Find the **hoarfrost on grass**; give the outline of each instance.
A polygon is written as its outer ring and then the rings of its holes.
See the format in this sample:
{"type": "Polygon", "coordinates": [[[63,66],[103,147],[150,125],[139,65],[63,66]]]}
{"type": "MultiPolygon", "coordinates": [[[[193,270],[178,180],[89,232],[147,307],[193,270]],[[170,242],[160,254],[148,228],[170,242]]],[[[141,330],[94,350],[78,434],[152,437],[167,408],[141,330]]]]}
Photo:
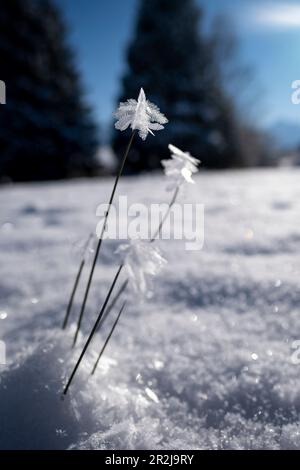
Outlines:
{"type": "Polygon", "coordinates": [[[142,140],[146,139],[149,133],[154,135],[153,131],[156,131],[164,129],[164,125],[169,121],[160,111],[158,107],[146,99],[145,93],[143,89],[141,89],[139,95],[138,100],[130,99],[125,102],[120,103],[119,107],[115,115],[117,119],[115,126],[115,128],[121,131],[125,130],[130,126],[132,130],[138,130],[142,140]]]}
{"type": "Polygon", "coordinates": [[[161,162],[164,168],[165,175],[168,177],[169,181],[167,188],[170,191],[175,189],[181,186],[185,182],[189,183],[194,184],[194,180],[192,179],[192,175],[198,172],[198,166],[201,162],[197,159],[191,156],[188,152],[184,152],[178,148],[171,144],[169,144],[169,149],[171,153],[171,158],[166,160],[162,160],[161,162]]]}
{"type": "Polygon", "coordinates": [[[145,295],[146,293],[150,291],[149,278],[157,275],[166,264],[167,262],[162,255],[159,249],[148,241],[145,241],[136,239],[131,241],[130,244],[122,244],[117,251],[119,255],[122,255],[122,262],[129,279],[129,285],[133,290],[135,294],[145,295]]]}

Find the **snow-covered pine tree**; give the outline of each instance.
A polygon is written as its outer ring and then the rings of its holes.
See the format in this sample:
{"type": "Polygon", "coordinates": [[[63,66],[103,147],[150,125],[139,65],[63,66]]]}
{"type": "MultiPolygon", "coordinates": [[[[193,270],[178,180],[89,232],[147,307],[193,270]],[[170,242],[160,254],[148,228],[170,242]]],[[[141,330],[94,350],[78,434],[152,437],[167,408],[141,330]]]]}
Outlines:
{"type": "Polygon", "coordinates": [[[90,111],[84,102],[83,91],[75,64],[73,53],[66,41],[66,28],[59,10],[52,0],[3,0],[0,11],[0,36],[1,78],[6,84],[7,104],[0,108],[0,179],[9,178],[16,180],[52,179],[66,177],[74,173],[78,174],[90,172],[94,166],[94,156],[97,146],[97,131],[90,111]]]}
{"type": "MultiPolygon", "coordinates": [[[[141,0],[134,37],[129,47],[127,57],[127,69],[124,75],[120,101],[137,97],[140,87],[143,87],[150,100],[158,104],[163,113],[167,115],[169,122],[164,132],[158,133],[154,138],[150,136],[145,143],[136,141],[126,166],[131,173],[160,167],[160,160],[168,155],[168,143],[172,143],[181,148],[188,150],[202,160],[204,166],[216,168],[220,167],[241,166],[245,164],[239,141],[239,131],[236,120],[234,104],[222,84],[220,68],[218,64],[217,47],[214,40],[203,32],[202,19],[202,12],[194,0],[141,0]]],[[[123,153],[127,137],[125,133],[113,133],[113,147],[119,157],[123,153]]]]}

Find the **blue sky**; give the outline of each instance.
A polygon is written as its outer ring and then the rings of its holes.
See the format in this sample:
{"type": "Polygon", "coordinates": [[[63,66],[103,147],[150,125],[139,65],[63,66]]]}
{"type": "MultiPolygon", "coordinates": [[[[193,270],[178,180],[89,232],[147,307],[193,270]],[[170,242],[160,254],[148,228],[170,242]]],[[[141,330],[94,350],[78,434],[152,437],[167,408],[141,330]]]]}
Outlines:
{"type": "MultiPolygon", "coordinates": [[[[208,20],[218,13],[225,13],[230,19],[240,41],[240,55],[245,63],[251,65],[255,71],[260,100],[256,118],[261,125],[266,126],[278,121],[286,120],[300,123],[300,106],[293,105],[290,98],[292,81],[300,78],[300,0],[200,0],[197,2],[205,8],[208,20]]],[[[138,0],[59,0],[58,2],[64,12],[70,28],[70,43],[76,48],[79,65],[88,94],[88,98],[95,110],[96,116],[100,123],[108,123],[111,119],[119,89],[119,81],[125,66],[124,53],[133,31],[138,0]]]]}

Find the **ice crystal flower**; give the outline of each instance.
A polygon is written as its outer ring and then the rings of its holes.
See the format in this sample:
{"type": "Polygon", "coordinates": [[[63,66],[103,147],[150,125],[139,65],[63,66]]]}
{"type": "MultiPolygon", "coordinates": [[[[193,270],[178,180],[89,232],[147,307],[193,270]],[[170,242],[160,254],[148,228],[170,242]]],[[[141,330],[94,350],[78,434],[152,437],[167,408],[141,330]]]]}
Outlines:
{"type": "Polygon", "coordinates": [[[184,152],[179,149],[170,143],[168,147],[171,153],[171,158],[167,160],[162,160],[161,162],[164,168],[165,175],[170,179],[170,183],[167,188],[169,190],[179,187],[186,182],[194,184],[194,180],[192,179],[192,175],[198,171],[198,166],[201,162],[197,159],[191,156],[188,152],[184,152]]]}
{"type": "Polygon", "coordinates": [[[124,267],[127,273],[133,291],[137,294],[146,294],[149,289],[149,277],[157,275],[167,262],[163,257],[157,247],[155,247],[148,241],[136,240],[132,240],[130,244],[124,244],[119,247],[118,253],[122,253],[124,267]]]}
{"type": "Polygon", "coordinates": [[[139,94],[138,100],[130,99],[125,102],[120,103],[119,107],[114,116],[118,119],[115,125],[115,128],[121,131],[125,130],[130,126],[132,130],[138,130],[141,138],[145,140],[149,132],[153,135],[153,131],[160,130],[164,128],[163,124],[168,122],[167,118],[161,113],[158,107],[146,99],[146,96],[142,87],[139,94]]]}

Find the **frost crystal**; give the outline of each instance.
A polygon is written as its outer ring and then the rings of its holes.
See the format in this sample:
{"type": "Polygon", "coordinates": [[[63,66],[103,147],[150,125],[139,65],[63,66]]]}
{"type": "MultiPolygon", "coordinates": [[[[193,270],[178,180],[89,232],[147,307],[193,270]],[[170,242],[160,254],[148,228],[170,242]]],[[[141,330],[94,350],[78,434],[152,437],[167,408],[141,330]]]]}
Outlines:
{"type": "Polygon", "coordinates": [[[171,182],[167,189],[172,190],[180,186],[185,182],[194,184],[194,180],[192,179],[192,175],[198,171],[198,166],[201,162],[197,159],[191,156],[188,152],[184,152],[179,149],[170,143],[168,147],[171,153],[171,159],[161,161],[162,165],[164,166],[164,170],[167,177],[170,178],[171,182]]]}
{"type": "Polygon", "coordinates": [[[132,240],[130,244],[121,245],[118,250],[119,254],[121,252],[125,253],[123,260],[124,265],[132,287],[135,293],[140,294],[146,294],[148,291],[148,277],[157,275],[161,269],[167,262],[162,256],[159,250],[148,241],[132,240]]]}
{"type": "Polygon", "coordinates": [[[167,118],[162,114],[157,106],[147,100],[143,89],[141,88],[139,95],[138,100],[130,99],[120,104],[115,116],[118,120],[115,125],[115,128],[121,131],[125,130],[130,126],[132,130],[139,130],[139,135],[144,141],[150,132],[154,136],[153,131],[160,130],[164,128],[163,124],[168,122],[167,118]]]}

